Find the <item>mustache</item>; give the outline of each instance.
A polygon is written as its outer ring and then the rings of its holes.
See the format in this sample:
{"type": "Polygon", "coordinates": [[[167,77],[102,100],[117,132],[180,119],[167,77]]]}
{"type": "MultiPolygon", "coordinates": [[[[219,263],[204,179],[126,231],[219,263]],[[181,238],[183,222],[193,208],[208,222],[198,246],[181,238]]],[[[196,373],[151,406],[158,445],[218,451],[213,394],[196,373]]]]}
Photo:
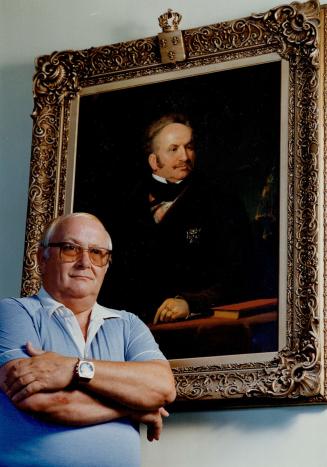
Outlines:
{"type": "Polygon", "coordinates": [[[193,169],[194,167],[194,165],[192,161],[191,160],[187,160],[187,161],[180,163],[177,164],[173,166],[174,170],[176,168],[186,168],[193,169]]]}

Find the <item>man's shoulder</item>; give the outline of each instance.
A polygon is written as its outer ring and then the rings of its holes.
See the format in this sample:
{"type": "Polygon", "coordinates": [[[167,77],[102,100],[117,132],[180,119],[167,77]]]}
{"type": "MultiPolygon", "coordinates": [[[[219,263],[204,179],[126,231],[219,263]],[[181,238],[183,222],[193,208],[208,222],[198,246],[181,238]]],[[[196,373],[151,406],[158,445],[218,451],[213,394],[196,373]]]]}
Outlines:
{"type": "Polygon", "coordinates": [[[127,322],[140,321],[140,320],[134,313],[127,311],[123,309],[117,309],[111,308],[101,305],[97,303],[97,312],[101,314],[105,319],[108,318],[119,318],[122,320],[127,322]]]}
{"type": "Polygon", "coordinates": [[[16,298],[12,297],[6,298],[0,300],[0,323],[2,330],[6,329],[6,332],[13,332],[14,334],[33,329],[29,326],[36,327],[40,324],[43,314],[41,311],[41,306],[36,297],[32,296],[33,297],[16,298]]]}
{"type": "Polygon", "coordinates": [[[226,180],[211,173],[204,172],[203,170],[195,170],[190,179],[189,185],[193,188],[206,192],[207,191],[216,191],[221,192],[226,189],[226,180]]]}
{"type": "Polygon", "coordinates": [[[34,296],[22,297],[9,297],[1,299],[0,300],[0,309],[13,308],[20,309],[18,308],[23,308],[32,311],[40,308],[40,303],[36,295],[32,295],[34,296]]]}

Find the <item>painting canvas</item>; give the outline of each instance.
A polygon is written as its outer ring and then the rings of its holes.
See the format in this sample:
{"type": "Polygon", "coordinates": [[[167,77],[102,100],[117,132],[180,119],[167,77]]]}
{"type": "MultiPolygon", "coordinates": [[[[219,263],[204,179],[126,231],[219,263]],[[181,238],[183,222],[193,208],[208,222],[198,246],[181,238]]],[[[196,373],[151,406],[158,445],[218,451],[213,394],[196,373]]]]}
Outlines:
{"type": "MultiPolygon", "coordinates": [[[[157,309],[165,298],[200,291],[217,285],[221,274],[228,274],[228,261],[233,262],[240,248],[243,252],[239,282],[247,278],[246,290],[240,291],[235,271],[226,287],[233,291],[228,298],[220,295],[214,297],[210,307],[199,298],[191,323],[173,323],[151,327],[165,353],[171,358],[224,355],[248,352],[276,351],[278,347],[278,328],[277,313],[279,249],[279,178],[280,166],[281,60],[205,74],[82,97],[80,103],[73,211],[95,212],[112,234],[114,247],[113,264],[100,297],[101,303],[111,307],[127,309],[137,314],[148,323],[152,323],[157,309]],[[171,113],[181,113],[191,120],[194,132],[196,157],[196,171],[205,175],[203,182],[217,187],[207,194],[206,204],[216,203],[211,224],[218,224],[207,248],[198,247],[203,260],[196,262],[197,249],[191,247],[187,252],[175,251],[176,233],[174,227],[167,228],[163,239],[158,232],[159,226],[148,227],[137,218],[147,206],[137,206],[136,194],[149,175],[150,167],[143,146],[145,130],[151,121],[171,113]],[[267,298],[277,300],[272,307],[262,306],[254,313],[259,317],[248,330],[249,320],[234,322],[232,326],[218,319],[204,321],[210,328],[200,336],[194,347],[200,317],[212,316],[214,306],[267,298]],[[243,209],[245,221],[241,220],[241,213],[234,213],[236,223],[230,238],[223,238],[223,217],[219,212],[222,195],[228,210],[243,209]],[[216,250],[230,249],[231,257],[220,258],[216,250]],[[201,281],[201,276],[210,266],[212,274],[201,281]],[[213,260],[222,264],[208,266],[213,260]],[[268,310],[276,313],[262,316],[268,310]],[[239,198],[239,206],[231,200],[239,198]]],[[[147,200],[139,198],[140,205],[147,200]]],[[[179,226],[186,231],[187,225],[179,226]]]]}

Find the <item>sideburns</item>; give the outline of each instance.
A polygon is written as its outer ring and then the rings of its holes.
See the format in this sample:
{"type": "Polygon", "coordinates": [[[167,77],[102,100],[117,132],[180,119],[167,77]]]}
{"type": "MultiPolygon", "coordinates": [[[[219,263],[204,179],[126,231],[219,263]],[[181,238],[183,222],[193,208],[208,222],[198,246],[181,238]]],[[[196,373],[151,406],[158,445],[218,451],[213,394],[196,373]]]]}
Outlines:
{"type": "Polygon", "coordinates": [[[160,157],[156,154],[155,153],[156,159],[156,163],[158,167],[159,169],[160,167],[160,169],[164,167],[164,165],[160,159],[160,157]]]}

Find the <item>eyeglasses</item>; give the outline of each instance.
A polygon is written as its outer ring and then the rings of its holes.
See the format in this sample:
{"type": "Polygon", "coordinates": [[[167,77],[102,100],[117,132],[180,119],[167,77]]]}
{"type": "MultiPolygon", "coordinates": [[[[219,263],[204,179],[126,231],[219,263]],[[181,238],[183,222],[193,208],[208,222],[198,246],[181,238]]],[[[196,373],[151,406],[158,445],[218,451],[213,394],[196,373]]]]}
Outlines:
{"type": "Polygon", "coordinates": [[[107,249],[98,247],[83,248],[79,245],[67,242],[59,242],[57,243],[49,243],[46,247],[54,247],[60,249],[60,258],[62,262],[73,262],[82,257],[83,251],[87,251],[90,259],[91,263],[96,266],[103,267],[107,265],[111,259],[111,251],[107,249]]]}

